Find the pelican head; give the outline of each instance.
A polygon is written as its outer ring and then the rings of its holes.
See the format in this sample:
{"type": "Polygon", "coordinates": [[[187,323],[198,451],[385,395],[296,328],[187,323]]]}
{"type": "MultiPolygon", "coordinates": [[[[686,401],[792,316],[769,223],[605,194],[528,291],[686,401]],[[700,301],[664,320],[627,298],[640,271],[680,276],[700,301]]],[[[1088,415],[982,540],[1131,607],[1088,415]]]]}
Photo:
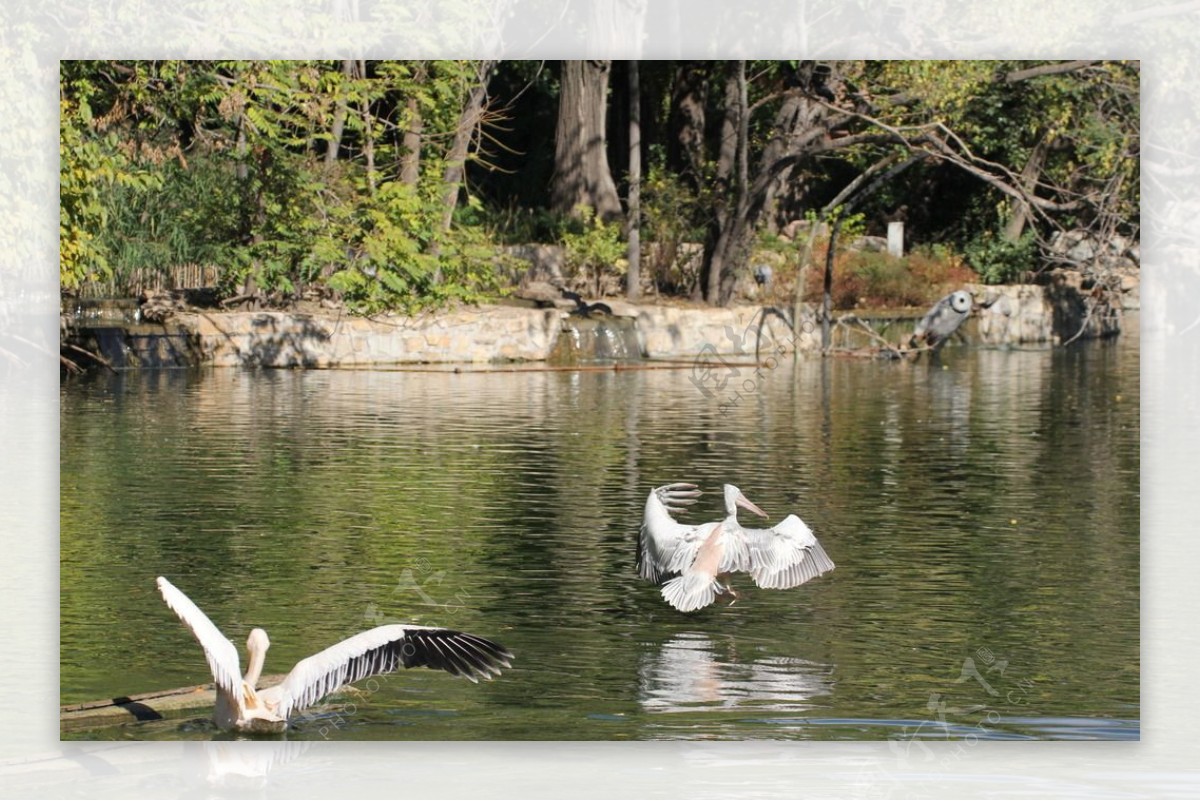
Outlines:
{"type": "Polygon", "coordinates": [[[742,492],[736,486],[729,484],[725,484],[724,489],[725,506],[728,515],[732,516],[736,514],[736,507],[740,506],[761,517],[769,517],[766,513],[746,498],[742,492]]]}
{"type": "Polygon", "coordinates": [[[256,652],[264,654],[270,648],[270,641],[265,631],[261,628],[253,628],[248,636],[246,645],[248,653],[254,655],[256,652]]]}
{"type": "Polygon", "coordinates": [[[253,704],[257,703],[254,691],[262,674],[266,653],[270,645],[269,639],[265,631],[260,628],[253,628],[247,639],[247,650],[249,657],[248,667],[244,678],[244,682],[248,689],[248,701],[253,704]]]}

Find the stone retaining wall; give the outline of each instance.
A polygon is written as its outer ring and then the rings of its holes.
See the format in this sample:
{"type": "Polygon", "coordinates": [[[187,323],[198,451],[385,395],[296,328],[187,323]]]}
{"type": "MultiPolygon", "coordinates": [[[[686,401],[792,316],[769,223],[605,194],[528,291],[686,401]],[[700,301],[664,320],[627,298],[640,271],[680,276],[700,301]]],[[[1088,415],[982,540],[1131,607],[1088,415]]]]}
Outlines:
{"type": "Polygon", "coordinates": [[[1097,301],[1090,307],[1087,296],[1080,288],[1065,281],[1056,281],[1047,285],[968,286],[978,304],[987,304],[978,313],[977,334],[983,344],[997,346],[1040,343],[1059,344],[1078,338],[1100,338],[1116,335],[1121,331],[1122,312],[1120,307],[1097,301]]]}
{"type": "MultiPolygon", "coordinates": [[[[714,353],[722,355],[753,355],[755,351],[760,307],[750,306],[727,308],[666,307],[642,307],[637,309],[637,322],[643,353],[649,358],[665,359],[694,357],[702,353],[714,353]]],[[[772,346],[792,351],[793,342],[786,325],[773,318],[767,324],[764,340],[770,337],[772,346]]],[[[819,342],[809,336],[800,340],[801,350],[819,346],[819,342]]]]}
{"type": "Polygon", "coordinates": [[[493,306],[415,317],[390,315],[369,319],[347,316],[322,316],[276,312],[192,313],[177,315],[172,322],[191,331],[193,341],[203,363],[220,366],[327,367],[423,363],[483,363],[501,361],[535,361],[547,359],[562,326],[560,311],[493,306]]]}
{"type": "MultiPolygon", "coordinates": [[[[677,306],[637,306],[611,299],[607,302],[617,316],[636,320],[636,349],[627,323],[615,326],[603,317],[582,321],[560,309],[491,305],[413,317],[390,315],[367,319],[350,316],[275,312],[178,312],[163,324],[82,324],[75,334],[88,347],[88,337],[120,367],[202,364],[218,366],[313,367],[358,367],[432,363],[544,362],[556,359],[556,345],[565,332],[580,340],[580,329],[591,326],[596,334],[629,336],[630,348],[651,359],[692,359],[704,355],[754,356],[762,308],[755,306],[720,308],[677,306]]],[[[978,314],[973,339],[988,346],[1067,342],[1080,333],[1083,338],[1109,336],[1120,332],[1120,308],[1101,307],[1089,313],[1085,293],[1067,283],[1044,286],[969,287],[978,303],[988,304],[978,314]]],[[[810,308],[805,310],[797,337],[777,316],[767,314],[760,355],[820,350],[820,327],[810,308]]],[[[856,345],[841,336],[834,345],[868,348],[877,344],[865,337],[856,345]]],[[[596,357],[577,354],[576,360],[596,357]]],[[[883,329],[889,341],[897,339],[883,329]]]]}
{"type": "MultiPolygon", "coordinates": [[[[495,305],[419,317],[388,315],[371,319],[276,312],[179,313],[167,324],[175,336],[186,336],[199,362],[216,366],[335,367],[431,363],[489,363],[511,361],[545,361],[551,357],[564,326],[572,325],[572,318],[560,309],[535,309],[495,305]]],[[[691,358],[705,352],[726,355],[753,355],[756,343],[758,307],[706,308],[633,306],[612,301],[616,314],[636,319],[641,355],[653,359],[691,358]]],[[[785,325],[772,319],[764,329],[771,348],[789,350],[796,344],[785,325]]],[[[817,339],[807,333],[798,340],[802,349],[817,347],[817,339]]]]}

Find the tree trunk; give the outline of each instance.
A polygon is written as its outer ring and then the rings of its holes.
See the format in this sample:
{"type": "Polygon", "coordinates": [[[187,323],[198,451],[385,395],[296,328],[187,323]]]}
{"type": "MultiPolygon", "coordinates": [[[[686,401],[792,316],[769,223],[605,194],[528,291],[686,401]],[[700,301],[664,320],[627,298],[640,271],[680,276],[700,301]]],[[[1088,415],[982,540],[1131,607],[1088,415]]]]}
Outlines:
{"type": "Polygon", "coordinates": [[[551,191],[551,208],[560,214],[577,216],[577,206],[591,206],[604,221],[620,220],[622,216],[620,202],[606,153],[606,114],[610,61],[563,61],[555,146],[555,167],[551,191]]]}
{"type": "Polygon", "coordinates": [[[641,142],[640,95],[638,62],[632,59],[628,64],[629,110],[629,165],[627,298],[631,301],[638,300],[640,293],[640,226],[641,142]]]}
{"type": "MultiPolygon", "coordinates": [[[[345,96],[345,85],[336,103],[334,114],[330,130],[330,138],[328,143],[324,162],[326,167],[331,167],[336,161],[339,153],[344,132],[345,122],[348,112],[348,106],[345,96]]],[[[354,78],[356,59],[344,59],[342,66],[342,74],[347,85],[354,78]]]]}
{"type": "Polygon", "coordinates": [[[719,143],[714,189],[715,208],[702,270],[703,300],[714,305],[719,301],[721,279],[729,252],[731,239],[735,234],[732,222],[737,217],[736,201],[731,200],[735,172],[738,164],[739,134],[741,127],[739,120],[745,110],[739,107],[741,97],[738,76],[744,66],[744,62],[738,62],[726,77],[724,96],[724,112],[719,143]]]}
{"type": "MultiPolygon", "coordinates": [[[[826,109],[804,92],[792,91],[784,100],[776,115],[772,129],[773,134],[765,145],[761,159],[761,172],[765,172],[772,165],[799,152],[796,142],[798,136],[815,128],[823,126],[826,109]]],[[[764,193],[756,201],[755,220],[761,215],[766,215],[768,225],[773,232],[777,229],[776,208],[781,195],[785,201],[790,197],[794,200],[796,195],[803,195],[804,188],[795,186],[794,167],[786,167],[766,186],[764,193]]],[[[814,64],[805,61],[801,69],[800,81],[805,85],[810,85],[814,64]]]]}
{"type": "Polygon", "coordinates": [[[442,231],[449,231],[459,193],[465,174],[465,165],[471,142],[482,118],[486,105],[488,84],[498,61],[490,60],[479,62],[476,82],[469,93],[460,116],[451,147],[447,154],[443,178],[444,185],[442,231]]]}
{"type": "Polygon", "coordinates": [[[771,128],[772,135],[765,145],[753,179],[746,174],[743,139],[748,125],[749,108],[745,104],[744,77],[739,77],[744,65],[726,80],[726,119],[723,128],[716,189],[718,198],[729,192],[729,172],[737,165],[745,183],[737,191],[737,204],[732,213],[718,209],[714,217],[717,228],[716,245],[706,254],[705,279],[705,301],[726,304],[730,299],[737,272],[755,228],[765,209],[770,207],[780,187],[806,150],[819,144],[830,121],[825,108],[802,91],[794,90],[785,97],[771,128]],[[722,185],[722,169],[726,170],[722,185]]]}
{"type": "MultiPolygon", "coordinates": [[[[237,157],[235,175],[244,192],[249,178],[248,153],[249,149],[246,133],[246,124],[245,107],[244,102],[239,107],[237,113],[237,132],[235,150],[237,157]]],[[[262,210],[262,200],[260,192],[254,199],[255,215],[248,220],[243,217],[244,230],[251,244],[259,243],[262,238],[258,220],[262,210]]],[[[242,283],[240,295],[257,298],[257,290],[253,264],[242,283]]]]}
{"type": "Polygon", "coordinates": [[[712,305],[726,305],[732,297],[736,277],[733,268],[744,250],[750,229],[743,223],[749,213],[748,158],[748,93],[745,74],[746,62],[738,60],[727,78],[725,90],[725,116],[723,121],[717,173],[717,196],[719,200],[714,218],[718,230],[707,266],[705,300],[712,305]]]}
{"type": "Polygon", "coordinates": [[[836,247],[836,240],[841,224],[842,219],[840,215],[831,226],[823,280],[822,319],[822,353],[827,355],[831,347],[832,289],[833,269],[836,247]]]}
{"type": "MultiPolygon", "coordinates": [[[[1027,195],[1034,195],[1038,179],[1050,148],[1050,136],[1043,136],[1034,147],[1020,177],[1020,185],[1027,195]]],[[[1029,202],[1022,197],[1013,200],[1013,213],[1005,228],[1004,239],[1009,242],[1019,241],[1026,225],[1031,220],[1031,208],[1029,202]]]]}
{"type": "MultiPolygon", "coordinates": [[[[486,60],[478,63],[476,82],[468,94],[458,121],[453,141],[447,154],[443,176],[444,192],[442,198],[443,213],[441,227],[443,233],[449,231],[465,174],[465,164],[473,137],[483,116],[486,106],[488,84],[498,61],[486,60]]],[[[436,238],[429,250],[436,257],[440,252],[440,242],[436,238]]],[[[443,278],[440,266],[436,269],[433,279],[433,284],[440,284],[443,278]]]]}
{"type": "MultiPolygon", "coordinates": [[[[409,97],[406,102],[406,124],[402,139],[402,152],[400,160],[399,180],[405,185],[414,186],[418,183],[420,166],[423,128],[423,117],[415,95],[409,97]]],[[[420,84],[424,83],[427,73],[424,62],[416,68],[413,78],[415,83],[420,84]]]]}
{"type": "Polygon", "coordinates": [[[736,87],[738,94],[737,103],[738,113],[737,120],[738,124],[737,157],[737,187],[739,202],[743,202],[748,189],[749,161],[748,163],[749,117],[748,87],[746,77],[746,63],[742,60],[738,65],[736,77],[736,87]]]}
{"type": "MultiPolygon", "coordinates": [[[[361,103],[360,109],[363,125],[363,147],[365,162],[365,167],[369,193],[374,195],[376,188],[375,142],[374,135],[374,122],[370,107],[370,102],[369,98],[364,97],[361,103]]],[[[365,61],[358,61],[356,69],[359,76],[366,78],[366,68],[365,61]]]]}
{"type": "Polygon", "coordinates": [[[686,177],[694,190],[702,189],[705,154],[705,137],[708,73],[705,65],[697,62],[688,62],[679,68],[674,78],[669,125],[672,133],[667,142],[667,161],[671,170],[686,177]]]}
{"type": "MultiPolygon", "coordinates": [[[[749,112],[748,89],[746,78],[746,63],[742,60],[738,65],[736,79],[738,118],[738,127],[736,153],[737,169],[735,186],[736,208],[735,218],[740,219],[747,213],[749,184],[749,112]]],[[[736,233],[730,240],[730,244],[724,257],[724,268],[721,272],[718,304],[725,307],[732,299],[737,277],[735,270],[727,268],[737,265],[741,260],[744,248],[747,243],[749,231],[736,233]]]]}

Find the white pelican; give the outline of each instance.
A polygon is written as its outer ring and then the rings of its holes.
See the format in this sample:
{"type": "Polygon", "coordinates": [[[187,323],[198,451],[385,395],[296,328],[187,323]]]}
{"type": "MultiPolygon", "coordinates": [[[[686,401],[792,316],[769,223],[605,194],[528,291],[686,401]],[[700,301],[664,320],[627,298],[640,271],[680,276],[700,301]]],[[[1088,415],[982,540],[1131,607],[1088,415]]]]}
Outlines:
{"type": "Polygon", "coordinates": [[[681,512],[701,494],[695,484],[675,483],[653,489],[648,498],[639,539],[638,571],[643,578],[656,582],[670,574],[679,574],[662,585],[662,596],[674,607],[687,613],[712,604],[718,595],[737,595],[728,583],[722,584],[719,577],[732,572],[748,572],[758,586],[769,589],[786,589],[798,586],[833,569],[833,564],[807,525],[793,514],[769,529],[746,529],[737,521],[737,507],[741,506],[765,518],[767,514],[747,499],[735,485],[724,484],[726,516],[722,521],[690,526],[677,522],[670,512],[681,512]]]}
{"type": "Polygon", "coordinates": [[[156,585],[167,604],[189,628],[202,647],[215,681],[217,695],[213,718],[220,728],[260,733],[283,731],[291,713],[308,707],[342,685],[395,670],[422,666],[441,669],[474,682],[500,674],[500,666],[509,667],[512,655],[505,647],[483,638],[449,629],[400,624],[386,625],[361,632],[297,663],[281,683],[259,691],[256,687],[270,642],[264,629],[254,628],[247,639],[249,665],[242,677],[237,649],[186,595],[161,576],[156,585]]]}

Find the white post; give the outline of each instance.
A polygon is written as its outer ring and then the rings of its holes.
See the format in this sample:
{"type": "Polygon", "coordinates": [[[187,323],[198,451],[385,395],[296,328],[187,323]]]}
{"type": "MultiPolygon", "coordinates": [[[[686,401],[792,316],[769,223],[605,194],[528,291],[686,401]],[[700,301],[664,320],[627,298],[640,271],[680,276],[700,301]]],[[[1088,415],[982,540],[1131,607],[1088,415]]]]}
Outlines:
{"type": "Polygon", "coordinates": [[[888,222],[887,243],[887,247],[889,255],[897,257],[902,257],[904,253],[904,222],[900,221],[888,222]]]}

